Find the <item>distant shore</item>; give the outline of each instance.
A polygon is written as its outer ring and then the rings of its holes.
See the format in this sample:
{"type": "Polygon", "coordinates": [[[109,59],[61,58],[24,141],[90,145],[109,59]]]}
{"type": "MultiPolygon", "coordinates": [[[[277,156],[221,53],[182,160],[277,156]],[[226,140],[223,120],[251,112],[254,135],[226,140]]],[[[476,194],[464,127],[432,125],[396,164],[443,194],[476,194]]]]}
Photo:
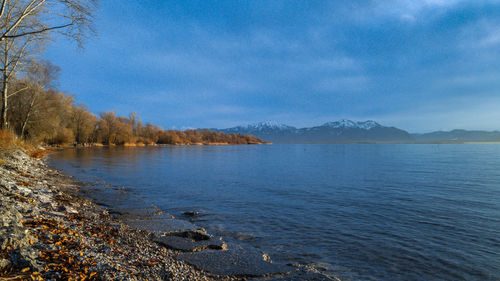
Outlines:
{"type": "Polygon", "coordinates": [[[166,146],[213,146],[236,145],[265,145],[272,144],[271,142],[259,141],[260,142],[246,143],[242,144],[223,142],[198,142],[190,143],[168,144],[163,144],[151,143],[147,144],[143,143],[134,143],[112,144],[92,143],[78,144],[65,144],[53,146],[50,147],[57,148],[64,148],[87,147],[143,147],[166,146]]]}

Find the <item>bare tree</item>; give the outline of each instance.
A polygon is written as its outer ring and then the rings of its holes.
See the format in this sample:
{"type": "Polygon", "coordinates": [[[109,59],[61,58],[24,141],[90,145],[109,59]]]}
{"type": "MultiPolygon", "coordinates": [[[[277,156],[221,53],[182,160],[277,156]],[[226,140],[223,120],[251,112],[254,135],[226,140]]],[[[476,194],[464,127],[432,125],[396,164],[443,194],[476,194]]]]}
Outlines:
{"type": "Polygon", "coordinates": [[[2,100],[0,122],[0,128],[4,128],[8,127],[8,117],[9,99],[27,89],[27,84],[25,87],[19,88],[12,92],[9,92],[9,88],[12,78],[14,78],[19,69],[21,69],[30,58],[30,44],[33,38],[23,38],[23,41],[19,40],[16,41],[12,40],[5,40],[0,42],[0,75],[1,86],[0,91],[2,100]]]}
{"type": "Polygon", "coordinates": [[[33,54],[47,40],[50,33],[57,33],[72,38],[81,46],[85,35],[93,31],[91,24],[92,20],[92,14],[98,0],[0,0],[0,46],[1,96],[2,100],[0,116],[0,129],[8,127],[8,98],[20,92],[8,93],[9,85],[11,79],[29,59],[29,54],[33,54]]]}
{"type": "Polygon", "coordinates": [[[73,107],[71,118],[74,136],[75,136],[75,140],[77,144],[84,144],[90,142],[92,138],[92,133],[95,126],[97,122],[97,117],[89,111],[86,105],[82,104],[77,105],[73,107]]]}
{"type": "Polygon", "coordinates": [[[41,92],[50,88],[53,82],[57,79],[60,68],[54,65],[48,61],[44,61],[40,62],[33,62],[28,66],[26,71],[27,73],[25,81],[25,87],[21,87],[21,89],[14,92],[14,93],[18,93],[20,91],[27,91],[29,94],[27,101],[28,102],[25,109],[25,114],[23,117],[21,125],[20,135],[24,137],[25,133],[26,127],[34,110],[35,110],[35,106],[39,98],[41,92]]]}
{"type": "Polygon", "coordinates": [[[3,24],[0,36],[0,41],[10,38],[17,38],[56,31],[75,39],[80,43],[85,35],[89,31],[93,31],[91,24],[93,20],[93,14],[98,0],[1,0],[0,7],[0,20],[9,15],[9,21],[3,24]]]}

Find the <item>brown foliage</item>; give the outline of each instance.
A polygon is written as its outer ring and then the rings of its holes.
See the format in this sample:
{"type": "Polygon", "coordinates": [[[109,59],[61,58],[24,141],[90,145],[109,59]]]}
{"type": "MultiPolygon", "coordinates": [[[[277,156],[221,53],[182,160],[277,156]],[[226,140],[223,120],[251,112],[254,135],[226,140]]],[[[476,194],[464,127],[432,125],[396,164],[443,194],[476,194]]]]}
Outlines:
{"type": "Polygon", "coordinates": [[[203,129],[205,130],[196,130],[176,131],[172,130],[166,131],[161,131],[158,140],[158,144],[186,145],[193,144],[200,144],[204,145],[215,144],[229,144],[233,145],[240,144],[258,144],[263,143],[261,140],[255,137],[247,135],[231,134],[227,134],[220,132],[209,130],[203,129]]]}
{"type": "Polygon", "coordinates": [[[32,145],[32,144],[17,137],[12,131],[6,130],[0,130],[0,154],[8,152],[19,149],[22,149],[28,153],[31,153],[37,149],[32,145]]]}
{"type": "MultiPolygon", "coordinates": [[[[49,244],[52,245],[51,249],[41,251],[39,259],[46,263],[40,272],[28,267],[22,269],[13,267],[13,266],[0,274],[1,279],[13,276],[21,278],[16,280],[102,280],[97,272],[89,270],[97,265],[91,258],[81,258],[85,249],[80,233],[66,227],[59,222],[49,219],[31,216],[27,219],[21,221],[24,225],[33,229],[34,235],[39,243],[49,244]]],[[[30,244],[34,245],[35,241],[30,240],[30,244]]],[[[69,220],[73,220],[70,216],[69,220]]]]}
{"type": "Polygon", "coordinates": [[[5,130],[0,130],[0,150],[5,151],[3,150],[8,150],[18,145],[20,143],[19,142],[16,136],[11,131],[5,130]]]}

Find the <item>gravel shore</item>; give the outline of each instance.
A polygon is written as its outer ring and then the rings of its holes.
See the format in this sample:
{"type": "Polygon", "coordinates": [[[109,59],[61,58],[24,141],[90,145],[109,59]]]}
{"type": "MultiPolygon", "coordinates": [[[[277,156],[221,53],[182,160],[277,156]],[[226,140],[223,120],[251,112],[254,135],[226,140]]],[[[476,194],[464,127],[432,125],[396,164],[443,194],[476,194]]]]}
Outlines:
{"type": "Polygon", "coordinates": [[[78,184],[56,171],[48,169],[43,160],[31,158],[21,151],[1,155],[0,169],[0,280],[244,280],[244,277],[220,276],[201,271],[175,257],[181,253],[162,246],[153,241],[155,237],[151,231],[133,229],[112,216],[107,211],[89,200],[78,196],[78,184]]]}

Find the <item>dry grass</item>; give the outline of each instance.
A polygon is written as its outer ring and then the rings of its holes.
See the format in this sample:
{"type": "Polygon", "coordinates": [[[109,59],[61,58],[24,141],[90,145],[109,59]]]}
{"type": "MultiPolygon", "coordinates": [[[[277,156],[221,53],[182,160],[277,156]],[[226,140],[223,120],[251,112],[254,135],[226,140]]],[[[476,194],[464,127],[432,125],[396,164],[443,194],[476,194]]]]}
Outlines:
{"type": "Polygon", "coordinates": [[[57,150],[56,148],[48,148],[42,149],[32,146],[31,149],[27,149],[27,153],[30,157],[38,159],[57,150]]]}
{"type": "Polygon", "coordinates": [[[6,151],[14,149],[19,147],[20,143],[20,141],[15,135],[15,134],[7,130],[0,130],[0,151],[6,151]]]}
{"type": "Polygon", "coordinates": [[[40,148],[38,145],[25,141],[18,137],[12,132],[8,130],[0,130],[0,154],[8,153],[16,150],[20,149],[26,152],[30,156],[34,158],[40,158],[47,154],[52,152],[52,150],[40,148]]]}

